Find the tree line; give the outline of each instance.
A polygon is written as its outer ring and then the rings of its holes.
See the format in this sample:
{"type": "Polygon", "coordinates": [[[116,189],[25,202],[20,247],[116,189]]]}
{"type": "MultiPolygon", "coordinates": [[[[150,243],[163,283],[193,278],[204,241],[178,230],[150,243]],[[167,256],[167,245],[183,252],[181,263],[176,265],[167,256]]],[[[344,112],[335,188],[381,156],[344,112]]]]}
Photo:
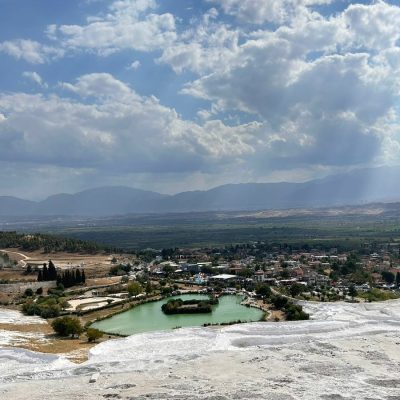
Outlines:
{"type": "Polygon", "coordinates": [[[31,234],[23,234],[15,232],[6,232],[0,231],[0,248],[18,248],[27,251],[33,251],[42,250],[46,253],[59,252],[65,252],[76,253],[80,252],[84,253],[95,254],[101,252],[117,252],[118,250],[114,248],[105,246],[100,244],[81,240],[37,233],[31,234]]]}
{"type": "Polygon", "coordinates": [[[86,280],[85,271],[78,269],[70,269],[60,272],[56,268],[53,262],[50,259],[48,266],[45,262],[42,269],[38,271],[38,277],[37,279],[39,282],[44,281],[57,281],[58,285],[62,284],[64,288],[72,287],[72,286],[81,284],[85,284],[86,280]]]}

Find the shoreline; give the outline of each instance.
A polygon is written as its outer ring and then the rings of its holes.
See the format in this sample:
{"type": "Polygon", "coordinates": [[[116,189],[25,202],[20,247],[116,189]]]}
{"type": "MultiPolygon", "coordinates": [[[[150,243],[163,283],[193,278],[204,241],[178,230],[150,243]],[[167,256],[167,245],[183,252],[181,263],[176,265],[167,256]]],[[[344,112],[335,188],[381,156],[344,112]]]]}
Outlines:
{"type": "MultiPolygon", "coordinates": [[[[11,340],[11,344],[0,344],[0,347],[16,348],[20,348],[45,354],[49,354],[62,355],[73,362],[82,363],[88,360],[89,350],[100,343],[102,343],[120,338],[126,338],[132,335],[127,335],[102,331],[104,335],[101,339],[94,343],[89,343],[83,334],[79,339],[63,338],[57,337],[54,333],[50,325],[50,320],[43,319],[39,317],[32,317],[40,319],[41,323],[36,324],[8,323],[0,322],[0,336],[2,331],[11,336],[15,336],[15,340],[11,340]]],[[[151,302],[155,302],[172,296],[167,296],[157,295],[146,299],[134,300],[98,310],[93,310],[82,315],[78,316],[83,325],[89,326],[96,322],[111,318],[116,315],[126,312],[135,307],[151,302]]],[[[241,304],[245,306],[258,308],[265,313],[259,322],[269,322],[280,323],[284,322],[284,317],[281,311],[272,309],[270,304],[263,303],[263,301],[259,299],[244,298],[241,304]]],[[[357,304],[361,305],[382,304],[396,300],[391,300],[368,303],[332,302],[320,302],[314,301],[310,302],[298,300],[299,304],[313,308],[318,308],[331,305],[338,305],[357,304]]],[[[236,325],[241,325],[253,322],[235,320],[227,323],[204,324],[197,327],[213,328],[216,329],[236,325]]],[[[2,310],[20,313],[17,307],[9,306],[3,306],[0,310],[2,310]]],[[[197,291],[190,291],[181,294],[204,294],[197,291]]],[[[168,330],[173,331],[182,327],[178,327],[168,330]]],[[[21,318],[25,317],[21,312],[21,318]]]]}
{"type": "Polygon", "coordinates": [[[387,400],[400,396],[400,380],[395,366],[400,364],[398,336],[398,324],[400,320],[400,300],[385,303],[365,304],[310,304],[315,319],[308,321],[285,322],[280,324],[270,324],[261,322],[225,327],[220,329],[194,328],[134,335],[123,339],[101,343],[92,350],[88,361],[81,365],[66,364],[61,359],[51,358],[42,359],[39,354],[4,353],[7,363],[0,363],[0,395],[17,400],[25,398],[28,390],[32,400],[41,399],[46,395],[57,400],[85,398],[89,400],[108,398],[140,400],[201,399],[283,399],[287,400],[310,399],[343,399],[347,398],[387,400]],[[89,383],[95,374],[94,383],[89,383]]]}
{"type": "MultiPolygon", "coordinates": [[[[95,343],[89,343],[86,339],[84,335],[77,339],[65,338],[61,338],[56,335],[51,327],[51,320],[44,319],[40,317],[28,317],[23,315],[16,307],[2,306],[0,310],[9,311],[20,313],[20,319],[33,318],[42,322],[34,324],[12,323],[13,322],[4,323],[0,322],[0,336],[2,331],[9,332],[10,336],[17,338],[10,343],[2,346],[12,348],[20,348],[45,354],[49,354],[62,355],[73,362],[82,363],[88,360],[89,353],[90,349],[99,344],[107,341],[132,336],[111,332],[102,331],[103,337],[95,343]]],[[[82,325],[91,326],[93,323],[111,318],[116,315],[129,311],[133,308],[147,303],[154,302],[173,296],[167,296],[157,295],[146,299],[134,300],[98,310],[93,310],[77,317],[81,320],[82,325]]],[[[213,328],[216,329],[234,325],[250,323],[252,322],[235,320],[227,323],[204,324],[197,327],[213,328]]],[[[250,305],[264,312],[262,319],[259,321],[268,321],[268,311],[261,305],[250,305]]],[[[190,291],[182,294],[204,294],[197,291],[190,291]]],[[[178,327],[167,331],[175,330],[182,327],[178,327]]]]}

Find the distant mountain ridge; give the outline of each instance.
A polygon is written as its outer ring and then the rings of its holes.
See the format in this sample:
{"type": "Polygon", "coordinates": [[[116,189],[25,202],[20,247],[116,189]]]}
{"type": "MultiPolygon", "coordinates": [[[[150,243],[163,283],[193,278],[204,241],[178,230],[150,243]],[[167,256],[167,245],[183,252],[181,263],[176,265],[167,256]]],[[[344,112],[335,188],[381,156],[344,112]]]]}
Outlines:
{"type": "Polygon", "coordinates": [[[199,212],[208,211],[230,211],[253,210],[282,209],[306,207],[324,207],[361,204],[373,202],[388,202],[400,200],[400,167],[383,167],[377,168],[354,170],[350,172],[301,183],[257,183],[229,184],[203,191],[190,191],[171,195],[120,186],[91,189],[74,194],[57,194],[38,202],[7,196],[0,196],[0,216],[53,216],[58,215],[69,216],[108,216],[135,213],[199,212]]]}

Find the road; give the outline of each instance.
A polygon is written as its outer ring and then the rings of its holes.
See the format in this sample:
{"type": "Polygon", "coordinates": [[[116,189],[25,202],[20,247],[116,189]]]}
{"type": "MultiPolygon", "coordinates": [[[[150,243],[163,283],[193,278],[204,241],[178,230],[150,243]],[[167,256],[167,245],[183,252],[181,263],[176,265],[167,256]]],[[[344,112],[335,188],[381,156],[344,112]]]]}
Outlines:
{"type": "Polygon", "coordinates": [[[28,263],[25,262],[31,258],[22,253],[12,251],[1,249],[0,252],[1,252],[9,254],[15,254],[23,258],[24,259],[18,261],[23,265],[21,265],[24,269],[28,263]]]}

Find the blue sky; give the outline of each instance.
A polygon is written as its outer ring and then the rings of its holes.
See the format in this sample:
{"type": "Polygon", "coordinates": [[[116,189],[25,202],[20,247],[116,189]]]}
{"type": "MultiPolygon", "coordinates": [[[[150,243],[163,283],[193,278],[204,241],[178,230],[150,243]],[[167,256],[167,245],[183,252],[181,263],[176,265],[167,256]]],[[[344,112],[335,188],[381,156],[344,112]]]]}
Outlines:
{"type": "Polygon", "coordinates": [[[398,109],[400,84],[400,3],[396,1],[297,0],[89,0],[85,1],[25,0],[0,0],[0,193],[38,199],[57,192],[72,192],[101,185],[125,185],[168,193],[196,189],[204,189],[225,183],[279,181],[302,181],[356,168],[399,164],[400,144],[398,109]]]}

